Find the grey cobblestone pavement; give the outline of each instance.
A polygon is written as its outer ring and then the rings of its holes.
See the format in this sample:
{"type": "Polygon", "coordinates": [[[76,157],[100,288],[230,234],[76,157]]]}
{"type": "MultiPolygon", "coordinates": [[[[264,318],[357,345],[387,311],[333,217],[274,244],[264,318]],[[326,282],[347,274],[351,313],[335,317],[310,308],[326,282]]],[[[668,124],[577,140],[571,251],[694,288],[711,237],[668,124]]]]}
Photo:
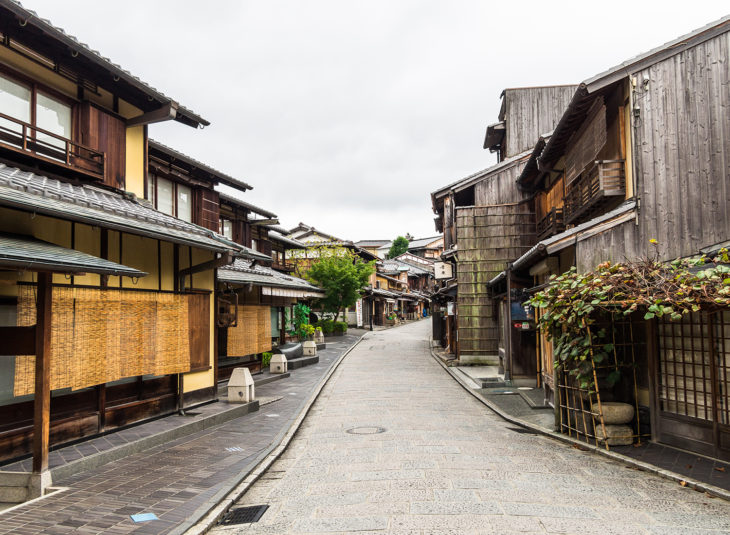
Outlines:
{"type": "MultiPolygon", "coordinates": [[[[262,406],[261,410],[104,465],[55,481],[53,485],[69,488],[43,499],[0,514],[0,533],[17,535],[82,533],[87,534],[166,533],[176,528],[195,513],[209,509],[208,505],[215,496],[232,488],[234,480],[257,464],[257,459],[292,423],[309,397],[312,390],[340,356],[357,341],[359,334],[328,339],[328,348],[320,352],[319,364],[296,369],[289,378],[256,387],[256,397],[282,397],[279,401],[262,406]],[[138,524],[133,523],[129,516],[138,513],[155,513],[159,520],[138,524]],[[231,452],[225,448],[238,448],[231,452]]],[[[185,417],[172,416],[153,423],[163,429],[169,428],[173,419],[185,417]]],[[[136,434],[133,427],[125,436],[132,436],[136,434]]],[[[115,435],[107,435],[107,440],[116,441],[115,435]]],[[[69,448],[73,451],[84,445],[69,448]]]]}
{"type": "Polygon", "coordinates": [[[215,528],[217,535],[236,533],[371,533],[453,534],[483,533],[682,534],[730,533],[730,504],[662,478],[632,469],[612,460],[572,447],[545,436],[520,433],[463,390],[430,356],[427,342],[428,322],[421,322],[368,335],[341,364],[319,397],[288,449],[239,501],[235,507],[267,504],[269,508],[257,523],[215,528]]]}

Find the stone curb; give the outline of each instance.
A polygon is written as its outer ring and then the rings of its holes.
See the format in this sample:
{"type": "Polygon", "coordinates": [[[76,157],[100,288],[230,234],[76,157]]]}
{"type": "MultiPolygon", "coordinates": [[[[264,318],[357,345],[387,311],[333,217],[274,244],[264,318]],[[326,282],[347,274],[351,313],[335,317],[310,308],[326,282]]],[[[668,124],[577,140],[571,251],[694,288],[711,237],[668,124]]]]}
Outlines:
{"type": "Polygon", "coordinates": [[[258,410],[259,406],[258,401],[253,401],[220,413],[189,422],[183,425],[106,450],[51,469],[51,476],[53,480],[69,477],[83,471],[97,468],[103,465],[151,448],[232,420],[258,410]]]}
{"type": "Polygon", "coordinates": [[[447,366],[439,358],[433,350],[433,342],[429,338],[429,350],[432,357],[445,371],[471,395],[506,421],[534,431],[540,434],[580,448],[582,450],[587,450],[604,456],[639,470],[655,474],[678,483],[685,482],[687,487],[698,491],[702,491],[730,502],[730,491],[715,486],[710,484],[695,480],[668,470],[663,469],[651,464],[637,460],[619,453],[604,449],[581,441],[552,430],[547,429],[508,414],[475,391],[447,366]]]}
{"type": "Polygon", "coordinates": [[[192,513],[188,519],[171,531],[169,535],[200,535],[211,529],[228,510],[263,474],[285,451],[300,428],[303,421],[318,398],[322,390],[328,381],[348,354],[355,349],[368,333],[365,333],[350,347],[343,353],[319,382],[308,399],[304,403],[297,416],[289,427],[281,430],[274,439],[271,445],[257,455],[250,465],[249,469],[243,471],[230,480],[225,486],[202,506],[192,513]]]}

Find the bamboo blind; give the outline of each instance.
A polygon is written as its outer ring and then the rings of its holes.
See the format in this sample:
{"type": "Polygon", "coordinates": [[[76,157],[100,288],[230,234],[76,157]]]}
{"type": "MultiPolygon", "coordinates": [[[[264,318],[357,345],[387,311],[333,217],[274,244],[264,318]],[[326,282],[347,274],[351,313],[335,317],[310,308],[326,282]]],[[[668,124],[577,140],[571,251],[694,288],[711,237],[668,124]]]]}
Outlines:
{"type": "Polygon", "coordinates": [[[237,326],[228,328],[228,339],[226,356],[243,356],[255,354],[271,350],[272,346],[271,339],[271,318],[269,306],[257,306],[246,305],[238,307],[238,317],[237,326]]]}
{"type": "MultiPolygon", "coordinates": [[[[121,378],[148,374],[161,375],[186,372],[190,370],[190,357],[188,327],[188,300],[186,295],[128,291],[116,289],[53,287],[51,338],[51,389],[69,388],[78,389],[113,381],[121,378]]],[[[34,393],[35,355],[16,356],[14,391],[15,396],[34,393]]],[[[18,308],[18,326],[30,326],[36,323],[35,286],[25,285],[19,287],[18,308]]]]}

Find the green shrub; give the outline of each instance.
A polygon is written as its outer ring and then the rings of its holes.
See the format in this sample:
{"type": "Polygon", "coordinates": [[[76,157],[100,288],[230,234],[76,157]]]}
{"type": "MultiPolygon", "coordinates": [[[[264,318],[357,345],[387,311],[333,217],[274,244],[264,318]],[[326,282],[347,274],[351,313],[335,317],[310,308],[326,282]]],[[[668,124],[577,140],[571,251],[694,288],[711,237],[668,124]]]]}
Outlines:
{"type": "Polygon", "coordinates": [[[346,322],[334,322],[333,328],[333,332],[344,333],[347,331],[348,326],[346,322]]]}
{"type": "Polygon", "coordinates": [[[331,320],[323,320],[325,319],[317,321],[317,326],[320,327],[324,335],[327,335],[332,334],[334,327],[334,322],[331,320]]]}
{"type": "Polygon", "coordinates": [[[270,363],[272,357],[272,353],[270,352],[266,352],[262,353],[262,368],[268,367],[270,363]]]}

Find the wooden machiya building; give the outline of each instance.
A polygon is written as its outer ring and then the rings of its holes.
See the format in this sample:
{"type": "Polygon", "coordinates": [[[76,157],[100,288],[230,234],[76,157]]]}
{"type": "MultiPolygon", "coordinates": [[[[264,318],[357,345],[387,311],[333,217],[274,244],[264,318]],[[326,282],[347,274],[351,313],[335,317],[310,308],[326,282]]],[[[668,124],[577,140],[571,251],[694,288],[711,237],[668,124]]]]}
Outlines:
{"type": "Polygon", "coordinates": [[[304,250],[305,244],[282,235],[287,231],[278,226],[278,218],[275,214],[229,195],[220,193],[220,232],[238,244],[256,251],[264,257],[252,260],[238,259],[233,264],[217,270],[216,297],[218,310],[217,323],[217,336],[218,358],[216,372],[219,383],[228,380],[234,368],[244,366],[255,373],[261,370],[261,354],[287,341],[287,317],[291,318],[292,306],[298,303],[311,303],[314,299],[325,296],[321,290],[307,281],[292,275],[295,269],[293,264],[287,257],[287,251],[304,250]]]}
{"type": "Polygon", "coordinates": [[[211,182],[180,170],[147,139],[147,124],[170,119],[193,128],[209,123],[14,2],[0,1],[1,39],[0,48],[0,329],[4,342],[0,365],[0,462],[34,453],[34,472],[45,472],[49,445],[57,445],[215,398],[214,305],[215,267],[232,262],[235,255],[260,256],[220,237],[206,223],[211,182]]]}
{"type": "Polygon", "coordinates": [[[499,154],[500,163],[435,191],[431,195],[437,230],[443,232],[443,260],[451,265],[452,279],[440,278],[441,287],[434,296],[440,305],[438,312],[444,324],[439,326],[437,335],[462,364],[477,363],[499,366],[508,374],[535,378],[535,365],[531,358],[506,359],[506,339],[522,337],[521,333],[510,332],[500,320],[503,305],[488,290],[487,283],[504,269],[509,261],[527,251],[535,242],[535,212],[530,193],[517,188],[515,181],[522,171],[540,134],[554,128],[576,86],[542,87],[507,89],[503,91],[499,122],[488,127],[484,146],[499,154]]]}
{"type": "MultiPolygon", "coordinates": [[[[574,266],[580,272],[592,270],[600,263],[646,258],[656,255],[661,262],[719,250],[730,243],[730,167],[726,158],[730,151],[730,114],[726,113],[730,98],[730,16],[655,49],[580,83],[553,132],[538,141],[516,181],[520,189],[531,196],[538,242],[523,254],[511,257],[509,269],[493,280],[496,289],[509,277],[537,289],[552,275],[562,273],[574,266]]],[[[730,459],[730,412],[727,394],[730,390],[729,311],[692,313],[675,322],[663,319],[643,320],[643,312],[628,317],[621,328],[622,344],[633,349],[638,361],[637,392],[622,400],[638,404],[653,441],[720,458],[730,459]]],[[[548,400],[555,400],[552,346],[542,337],[537,340],[535,355],[548,400]]]]}

